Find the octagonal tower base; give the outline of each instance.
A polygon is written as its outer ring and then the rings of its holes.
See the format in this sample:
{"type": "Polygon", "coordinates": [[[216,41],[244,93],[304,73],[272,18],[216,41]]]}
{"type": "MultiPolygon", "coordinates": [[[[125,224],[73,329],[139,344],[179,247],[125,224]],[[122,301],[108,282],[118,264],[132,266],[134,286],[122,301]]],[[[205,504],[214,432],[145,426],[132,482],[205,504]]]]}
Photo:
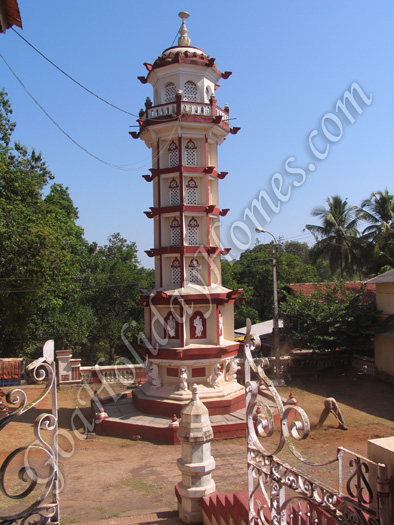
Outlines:
{"type": "MultiPolygon", "coordinates": [[[[169,386],[162,388],[156,388],[146,382],[144,385],[134,390],[132,398],[133,404],[139,411],[148,414],[158,414],[171,417],[174,413],[179,418],[183,408],[191,401],[192,395],[190,390],[180,391],[175,391],[169,386]]],[[[245,391],[243,386],[235,382],[222,385],[216,388],[212,388],[202,385],[199,386],[199,395],[200,399],[208,409],[210,416],[216,415],[227,414],[237,411],[245,407],[245,391]]]]}

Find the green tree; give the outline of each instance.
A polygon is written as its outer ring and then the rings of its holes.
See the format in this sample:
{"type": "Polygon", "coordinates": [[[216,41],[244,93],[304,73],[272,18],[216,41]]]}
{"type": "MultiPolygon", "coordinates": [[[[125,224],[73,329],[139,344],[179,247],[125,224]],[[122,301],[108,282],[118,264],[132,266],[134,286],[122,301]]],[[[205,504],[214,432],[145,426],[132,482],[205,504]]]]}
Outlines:
{"type": "Polygon", "coordinates": [[[83,230],[78,224],[78,211],[72,201],[67,188],[55,183],[48,187],[53,178],[40,154],[17,143],[10,144],[15,125],[11,120],[12,110],[6,93],[0,90],[0,356],[33,356],[40,351],[45,340],[54,338],[56,348],[71,347],[75,355],[80,355],[85,362],[95,360],[104,344],[112,359],[121,339],[121,329],[124,323],[129,323],[128,339],[136,337],[142,326],[142,308],[135,304],[139,287],[153,288],[152,271],[139,267],[135,243],[129,243],[118,234],[111,236],[108,245],[99,248],[95,242],[89,245],[85,239],[83,230]]]}
{"type": "Polygon", "coordinates": [[[139,289],[153,287],[152,278],[152,273],[139,266],[136,246],[134,242],[129,243],[118,232],[108,237],[108,244],[98,248],[94,255],[93,264],[93,275],[91,284],[90,301],[97,320],[96,335],[95,333],[96,343],[104,345],[109,362],[113,362],[116,354],[128,350],[123,345],[121,338],[122,327],[127,323],[129,324],[128,338],[135,339],[139,331],[143,330],[143,309],[135,303],[139,297],[139,289]]]}
{"type": "Polygon", "coordinates": [[[368,266],[372,272],[385,271],[391,269],[394,265],[394,197],[386,188],[384,192],[381,191],[373,192],[369,198],[363,201],[358,211],[359,218],[369,224],[363,231],[363,236],[369,243],[368,261],[373,262],[368,266]]]}
{"type": "Polygon", "coordinates": [[[315,291],[308,295],[299,294],[287,295],[286,299],[281,305],[281,314],[285,319],[284,334],[294,342],[298,347],[319,350],[327,350],[344,349],[350,352],[368,355],[373,355],[373,342],[374,334],[380,331],[389,321],[379,322],[376,317],[376,308],[374,303],[364,304],[362,300],[363,288],[356,293],[346,290],[344,283],[338,284],[333,288],[329,283],[325,285],[316,284],[315,291]]]}
{"type": "Polygon", "coordinates": [[[338,269],[342,280],[345,276],[352,277],[357,269],[360,274],[361,260],[361,254],[363,243],[357,228],[359,218],[356,213],[358,207],[348,204],[347,199],[343,200],[340,196],[336,195],[331,198],[327,198],[327,208],[323,206],[316,207],[312,211],[312,215],[321,219],[322,225],[306,225],[306,228],[314,235],[316,242],[312,249],[312,255],[314,263],[322,257],[328,259],[332,275],[333,277],[338,269]]]}
{"type": "Polygon", "coordinates": [[[42,255],[43,246],[46,242],[44,211],[42,196],[44,188],[53,177],[39,154],[33,150],[29,152],[25,147],[17,143],[11,146],[11,137],[16,124],[11,121],[12,110],[6,94],[3,90],[0,94],[0,268],[0,351],[3,356],[23,353],[24,346],[30,335],[29,321],[38,311],[43,282],[47,279],[47,265],[42,255]]]}
{"type": "MultiPolygon", "coordinates": [[[[273,282],[272,259],[272,244],[258,244],[252,249],[241,254],[240,258],[231,265],[227,263],[222,265],[222,279],[223,285],[229,288],[243,288],[245,300],[235,307],[235,324],[236,328],[244,326],[246,317],[250,318],[253,323],[272,319],[273,313],[273,282]]],[[[318,278],[317,270],[311,265],[303,263],[299,256],[285,251],[284,246],[280,243],[277,247],[277,275],[279,296],[281,296],[281,289],[286,285],[292,282],[315,282],[318,278]]],[[[300,251],[304,250],[301,246],[300,251]]]]}

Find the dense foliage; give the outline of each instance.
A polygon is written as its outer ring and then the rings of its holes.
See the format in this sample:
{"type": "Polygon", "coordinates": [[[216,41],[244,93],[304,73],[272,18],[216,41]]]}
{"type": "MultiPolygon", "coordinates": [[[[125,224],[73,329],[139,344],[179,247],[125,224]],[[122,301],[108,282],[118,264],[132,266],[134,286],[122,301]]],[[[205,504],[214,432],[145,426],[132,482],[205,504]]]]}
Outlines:
{"type": "Polygon", "coordinates": [[[131,341],[142,327],[142,309],[134,304],[140,287],[153,287],[152,272],[139,267],[135,243],[129,243],[118,234],[111,235],[106,246],[91,245],[85,240],[83,229],[77,224],[78,214],[66,187],[56,183],[49,186],[53,178],[40,154],[17,143],[12,144],[11,139],[15,125],[11,120],[12,111],[5,92],[0,93],[0,356],[36,356],[46,339],[54,338],[56,348],[72,348],[75,356],[80,356],[89,363],[101,356],[112,358],[124,349],[120,336],[121,327],[128,322],[131,328],[127,335],[131,341]]]}
{"type": "Polygon", "coordinates": [[[363,291],[362,286],[357,293],[346,289],[344,283],[340,283],[333,287],[328,284],[315,285],[315,291],[308,295],[297,293],[293,295],[287,295],[286,300],[281,305],[281,313],[285,320],[284,335],[300,348],[320,350],[328,350],[345,349],[349,352],[367,355],[373,355],[373,340],[374,334],[382,330],[391,320],[378,321],[376,317],[376,307],[374,303],[363,303],[362,299],[363,291]]]}
{"type": "Polygon", "coordinates": [[[386,188],[384,192],[378,191],[371,194],[370,198],[363,201],[360,207],[350,204],[337,195],[326,199],[327,207],[321,206],[312,209],[312,215],[321,218],[321,225],[306,225],[307,229],[315,236],[316,242],[311,251],[313,263],[325,257],[329,262],[332,278],[337,277],[351,279],[355,277],[361,279],[394,268],[394,197],[386,188]]]}
{"type": "MultiPolygon", "coordinates": [[[[245,326],[245,320],[248,316],[253,323],[273,318],[273,290],[272,245],[262,245],[258,244],[254,248],[243,253],[239,259],[232,264],[222,260],[222,277],[223,285],[231,289],[243,288],[244,301],[235,307],[235,328],[245,326]]],[[[291,242],[278,244],[276,251],[278,288],[280,298],[283,294],[281,290],[286,284],[296,282],[314,282],[320,279],[318,269],[309,263],[309,249],[306,244],[291,242]]]]}

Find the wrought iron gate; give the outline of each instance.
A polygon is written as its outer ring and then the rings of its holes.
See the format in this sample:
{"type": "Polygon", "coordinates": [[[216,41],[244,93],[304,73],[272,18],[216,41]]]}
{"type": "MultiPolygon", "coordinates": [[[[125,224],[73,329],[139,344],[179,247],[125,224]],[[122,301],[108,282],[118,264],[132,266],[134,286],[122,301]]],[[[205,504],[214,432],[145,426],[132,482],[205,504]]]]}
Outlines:
{"type": "Polygon", "coordinates": [[[6,457],[0,467],[0,524],[12,524],[16,523],[25,524],[30,523],[45,524],[50,523],[59,524],[58,485],[58,454],[56,376],[54,358],[54,344],[52,340],[45,343],[42,357],[30,364],[27,369],[37,381],[45,381],[42,392],[32,401],[28,402],[28,397],[25,391],[20,388],[9,390],[4,396],[4,403],[0,397],[0,431],[32,408],[50,393],[52,406],[51,413],[40,414],[36,419],[34,425],[34,434],[36,439],[32,445],[18,447],[6,457]]]}
{"type": "Polygon", "coordinates": [[[314,463],[308,460],[299,452],[294,441],[306,439],[311,431],[308,417],[304,410],[296,405],[284,406],[282,400],[272,382],[264,373],[265,359],[252,359],[251,351],[255,349],[254,340],[251,336],[251,324],[248,318],[245,342],[245,373],[248,464],[249,525],[300,525],[329,525],[338,524],[361,525],[389,525],[388,510],[389,485],[386,466],[371,461],[343,448],[338,448],[336,457],[323,463],[314,463]],[[331,464],[336,464],[338,480],[338,487],[334,489],[309,474],[302,473],[299,469],[284,462],[276,456],[286,447],[296,459],[310,467],[321,467],[331,464]],[[278,436],[278,443],[271,452],[263,443],[265,439],[273,436],[275,429],[278,436]],[[272,402],[257,397],[261,384],[265,388],[272,402]]]}

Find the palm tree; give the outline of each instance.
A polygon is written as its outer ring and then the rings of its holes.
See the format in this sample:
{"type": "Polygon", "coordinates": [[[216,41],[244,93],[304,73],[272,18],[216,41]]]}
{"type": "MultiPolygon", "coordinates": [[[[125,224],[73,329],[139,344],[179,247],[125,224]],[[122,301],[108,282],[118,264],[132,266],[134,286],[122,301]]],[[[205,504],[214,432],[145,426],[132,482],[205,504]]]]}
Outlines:
{"type": "Polygon", "coordinates": [[[344,201],[340,196],[336,195],[326,199],[328,207],[321,206],[317,207],[312,210],[312,215],[321,219],[323,225],[306,225],[306,228],[314,235],[316,242],[312,249],[312,256],[315,261],[321,257],[327,257],[329,262],[331,273],[334,274],[339,268],[341,279],[346,274],[352,276],[356,267],[360,274],[360,253],[363,242],[359,235],[357,228],[359,218],[356,212],[358,208],[354,205],[349,205],[346,198],[344,201]]]}
{"type": "Polygon", "coordinates": [[[363,235],[369,240],[377,241],[382,237],[394,237],[394,198],[386,188],[384,192],[379,191],[371,194],[370,198],[363,201],[361,207],[358,211],[359,217],[370,224],[363,231],[363,235]]]}
{"type": "Polygon", "coordinates": [[[386,188],[384,192],[379,191],[372,193],[369,199],[365,199],[358,210],[358,217],[369,224],[363,231],[363,238],[372,243],[373,249],[373,257],[375,265],[375,271],[379,270],[379,268],[385,265],[393,265],[394,261],[392,256],[393,252],[394,238],[394,197],[386,188]]]}

